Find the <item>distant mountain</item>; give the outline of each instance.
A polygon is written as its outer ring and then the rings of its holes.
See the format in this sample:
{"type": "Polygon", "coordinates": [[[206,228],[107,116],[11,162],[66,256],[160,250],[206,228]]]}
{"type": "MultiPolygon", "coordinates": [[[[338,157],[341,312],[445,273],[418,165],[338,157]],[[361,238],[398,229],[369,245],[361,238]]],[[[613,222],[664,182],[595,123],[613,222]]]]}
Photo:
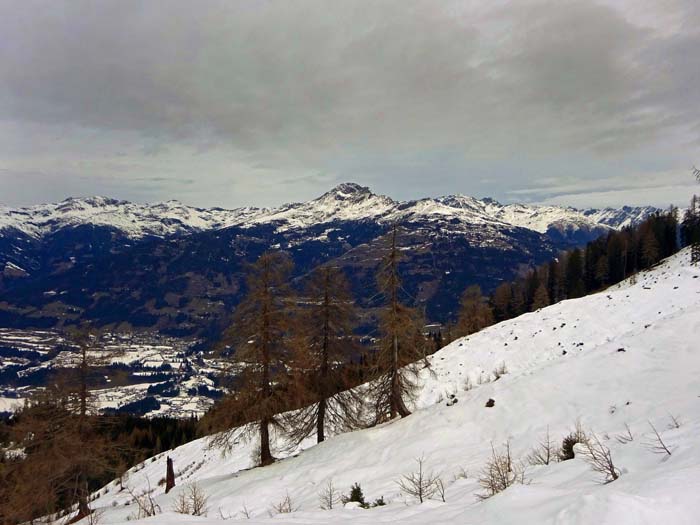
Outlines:
{"type": "Polygon", "coordinates": [[[316,199],[307,202],[287,204],[276,208],[239,208],[228,210],[220,208],[205,209],[187,206],[173,200],[151,204],[138,204],[104,197],[70,198],[58,203],[19,208],[0,207],[0,236],[9,231],[17,231],[33,238],[40,238],[63,229],[89,225],[111,228],[132,239],[150,236],[166,237],[229,227],[275,224],[279,231],[303,228],[335,221],[375,220],[379,222],[392,222],[440,217],[451,217],[463,222],[504,224],[521,227],[544,233],[553,226],[564,225],[589,230],[602,227],[620,228],[634,225],[658,209],[651,207],[632,207],[579,210],[567,207],[515,204],[503,205],[492,199],[479,200],[472,197],[457,195],[400,202],[372,193],[369,188],[353,183],[343,183],[316,199]]]}
{"type": "Polygon", "coordinates": [[[353,183],[342,184],[312,201],[284,205],[277,208],[199,209],[173,201],[142,205],[100,197],[68,199],[60,203],[13,209],[0,207],[0,327],[57,328],[82,319],[124,330],[153,330],[172,335],[216,335],[244,292],[245,265],[270,248],[286,250],[296,262],[295,281],[300,284],[311,269],[324,264],[340,265],[349,276],[360,305],[366,309],[366,325],[371,327],[376,291],[374,276],[378,260],[386,244],[384,238],[391,224],[400,225],[405,300],[424,308],[428,319],[442,322],[454,316],[460,294],[468,284],[480,284],[486,293],[529,266],[547,261],[563,248],[582,244],[615,228],[633,225],[657,210],[650,208],[582,210],[552,206],[504,205],[490,199],[481,200],[462,195],[398,202],[353,183]]]}

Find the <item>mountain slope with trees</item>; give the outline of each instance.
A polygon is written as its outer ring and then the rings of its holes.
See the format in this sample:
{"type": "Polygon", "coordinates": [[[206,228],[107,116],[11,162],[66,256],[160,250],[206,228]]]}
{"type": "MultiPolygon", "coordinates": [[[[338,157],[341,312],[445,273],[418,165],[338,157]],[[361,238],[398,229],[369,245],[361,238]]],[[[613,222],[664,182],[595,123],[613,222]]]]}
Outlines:
{"type": "Polygon", "coordinates": [[[297,447],[288,448],[282,433],[272,433],[272,448],[279,461],[253,470],[255,441],[242,441],[224,458],[206,437],[167,453],[175,463],[177,487],[167,496],[157,484],[165,474],[165,453],[134,468],[124,478],[131,491],[120,491],[116,481],[98,492],[92,506],[101,510],[103,523],[123,523],[138,518],[139,506],[133,499],[149,489],[158,511],[143,523],[210,523],[224,518],[251,519],[253,523],[286,521],[309,523],[453,523],[456,519],[492,523],[516,520],[531,523],[657,523],[661,520],[692,524],[700,511],[696,496],[700,477],[700,455],[696,446],[700,362],[694,338],[700,327],[700,268],[690,264],[690,249],[685,249],[653,267],[599,293],[564,301],[495,325],[455,341],[428,358],[432,366],[418,374],[420,388],[409,416],[363,430],[331,436],[318,445],[315,434],[297,447]],[[178,497],[195,484],[207,498],[207,517],[182,516],[176,512],[178,497]],[[330,510],[319,510],[326,494],[348,494],[356,482],[368,503],[381,498],[378,508],[363,510],[359,503],[337,504],[330,510]],[[426,482],[423,503],[404,483],[421,472],[426,482]],[[494,472],[504,472],[503,484],[494,483],[494,472]],[[541,460],[543,449],[552,453],[546,463],[541,460]],[[444,490],[430,489],[439,479],[444,490]]]}

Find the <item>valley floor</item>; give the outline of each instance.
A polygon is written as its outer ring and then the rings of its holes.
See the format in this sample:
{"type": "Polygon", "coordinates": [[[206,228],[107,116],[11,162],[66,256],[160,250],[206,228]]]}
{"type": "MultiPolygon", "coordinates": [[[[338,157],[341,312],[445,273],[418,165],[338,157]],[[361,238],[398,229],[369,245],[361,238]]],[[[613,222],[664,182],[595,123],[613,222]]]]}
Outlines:
{"type": "Polygon", "coordinates": [[[168,453],[174,461],[178,487],[167,496],[159,482],[165,475],[165,453],[131,470],[123,482],[137,495],[151,489],[163,514],[138,521],[133,498],[114,481],[97,493],[93,506],[99,509],[100,523],[201,524],[227,519],[252,523],[445,524],[692,524],[700,523],[700,347],[700,268],[689,265],[689,253],[686,249],[651,270],[599,294],[568,301],[499,324],[451,344],[431,357],[433,371],[422,373],[422,389],[412,416],[383,425],[334,437],[318,446],[311,439],[296,450],[284,450],[280,439],[276,456],[283,459],[268,467],[251,469],[254,443],[243,443],[228,457],[208,448],[206,440],[194,441],[168,453]],[[572,460],[543,466],[528,466],[525,457],[548,433],[558,443],[579,421],[608,448],[621,476],[607,485],[580,455],[572,460]],[[517,484],[483,502],[478,478],[494,447],[499,450],[508,440],[514,457],[525,461],[525,484],[517,484]],[[433,499],[422,504],[402,493],[396,481],[416,468],[415,458],[423,456],[428,470],[439,473],[446,486],[445,502],[433,499]],[[329,481],[346,494],[353,483],[360,483],[368,502],[382,497],[388,505],[367,510],[354,508],[319,510],[319,493],[329,481]],[[172,512],[179,492],[195,480],[208,497],[208,517],[186,516],[172,512]],[[275,515],[273,507],[288,494],[296,512],[275,515]],[[653,423],[672,455],[654,451],[653,423]],[[505,365],[508,373],[494,381],[493,370],[505,365]],[[630,428],[632,441],[618,440],[630,428]],[[492,409],[484,406],[489,398],[496,402],[492,409]]]}

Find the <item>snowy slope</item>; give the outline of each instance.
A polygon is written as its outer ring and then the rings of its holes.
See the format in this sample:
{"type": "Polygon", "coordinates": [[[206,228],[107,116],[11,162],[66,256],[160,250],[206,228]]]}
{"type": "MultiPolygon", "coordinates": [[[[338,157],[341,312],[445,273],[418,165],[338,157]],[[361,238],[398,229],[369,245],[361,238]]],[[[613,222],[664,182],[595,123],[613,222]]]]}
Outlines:
{"type": "MultiPolygon", "coordinates": [[[[158,482],[165,474],[165,454],[131,470],[126,484],[139,493],[151,486],[164,514],[137,523],[209,523],[225,517],[243,520],[242,509],[247,508],[253,518],[245,523],[402,523],[647,524],[658,523],[691,524],[700,516],[700,450],[696,447],[700,426],[700,356],[697,341],[700,330],[700,268],[690,267],[687,249],[640,276],[636,283],[626,282],[599,294],[564,302],[491,327],[449,345],[431,357],[434,375],[424,372],[416,410],[410,417],[373,428],[337,436],[316,447],[309,441],[302,452],[277,450],[282,460],[268,467],[251,469],[252,443],[244,443],[227,458],[206,447],[206,440],[195,441],[172,451],[179,488],[165,496],[158,482]],[[510,440],[514,456],[523,457],[548,430],[558,442],[580,420],[587,429],[596,431],[623,475],[606,486],[581,458],[526,470],[527,485],[515,485],[485,502],[474,496],[481,491],[476,478],[494,446],[510,440]],[[414,468],[414,458],[424,455],[428,469],[439,472],[447,485],[446,503],[431,501],[421,504],[401,494],[395,481],[414,468]],[[346,493],[353,482],[360,482],[368,501],[383,495],[389,505],[371,510],[349,509],[319,510],[318,492],[329,480],[346,493]],[[209,496],[209,518],[186,517],[172,513],[174,500],[184,484],[196,480],[209,496]],[[650,420],[656,426],[673,455],[655,455],[650,449],[650,420]],[[288,493],[298,511],[269,518],[269,510],[288,493]],[[615,439],[628,424],[635,439],[626,445],[615,439]],[[510,372],[496,381],[492,381],[492,369],[504,363],[510,372]],[[668,429],[671,414],[679,418],[681,427],[668,429]],[[453,393],[459,402],[449,407],[444,400],[453,393]],[[490,397],[497,402],[493,408],[483,406],[490,397]],[[454,479],[464,469],[467,479],[454,479]],[[474,387],[464,388],[467,377],[474,387]]],[[[113,483],[101,491],[93,505],[102,509],[101,523],[126,523],[135,511],[129,495],[113,483]]]]}
{"type": "MultiPolygon", "coordinates": [[[[641,222],[647,217],[658,210],[652,207],[631,207],[625,206],[619,209],[609,208],[585,210],[583,213],[587,218],[592,220],[597,223],[607,225],[617,229],[621,229],[629,226],[633,226],[641,222]]],[[[682,217],[682,212],[678,215],[682,217]]]]}
{"type": "Polygon", "coordinates": [[[287,204],[277,208],[240,208],[232,210],[195,208],[173,201],[150,204],[139,204],[102,197],[70,198],[59,203],[39,205],[16,209],[0,206],[0,231],[14,229],[36,238],[63,228],[88,224],[111,227],[132,238],[147,236],[169,236],[184,233],[218,229],[230,226],[249,226],[257,224],[276,224],[278,231],[303,228],[335,221],[373,220],[383,222],[453,219],[471,224],[492,224],[524,227],[543,233],[553,224],[563,224],[576,228],[618,228],[639,222],[652,212],[653,208],[630,208],[580,211],[575,209],[552,206],[504,205],[490,199],[481,200],[461,195],[401,202],[371,192],[369,188],[352,183],[344,183],[339,185],[320,197],[304,203],[287,204]]]}

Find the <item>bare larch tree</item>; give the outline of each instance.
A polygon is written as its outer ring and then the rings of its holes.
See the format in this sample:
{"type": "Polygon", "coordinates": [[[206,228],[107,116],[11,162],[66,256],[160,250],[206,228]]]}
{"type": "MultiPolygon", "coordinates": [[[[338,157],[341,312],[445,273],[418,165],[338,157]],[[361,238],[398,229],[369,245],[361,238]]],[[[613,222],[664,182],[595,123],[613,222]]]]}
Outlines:
{"type": "Polygon", "coordinates": [[[240,437],[259,436],[259,454],[258,461],[261,466],[270,464],[274,461],[270,444],[270,428],[283,429],[279,414],[289,408],[290,402],[287,394],[288,380],[287,366],[291,355],[289,331],[293,317],[294,306],[291,301],[287,282],[293,266],[288,256],[280,252],[266,252],[251,266],[247,279],[247,294],[236,310],[233,324],[224,337],[224,341],[236,351],[229,359],[232,364],[235,384],[233,393],[223,401],[211,426],[224,431],[211,437],[210,444],[226,451],[231,450],[240,437]]]}
{"type": "Polygon", "coordinates": [[[301,392],[304,407],[289,414],[288,433],[297,444],[316,430],[317,442],[325,441],[327,430],[339,432],[357,428],[360,424],[362,408],[362,398],[358,390],[351,389],[352,384],[348,376],[348,366],[352,355],[358,351],[353,336],[353,327],[356,320],[356,311],[349,284],[342,270],[328,265],[313,272],[305,289],[304,298],[301,302],[298,322],[294,366],[292,367],[296,392],[301,392]]]}
{"type": "Polygon", "coordinates": [[[426,340],[421,331],[422,326],[418,312],[402,303],[400,294],[403,290],[399,275],[399,265],[400,255],[397,243],[397,227],[394,226],[389,236],[388,252],[381,262],[378,274],[378,285],[385,298],[385,304],[379,318],[379,327],[380,335],[371,370],[373,380],[370,387],[371,398],[375,405],[377,422],[383,420],[388,416],[392,419],[398,415],[404,417],[411,413],[406,404],[406,400],[413,400],[418,386],[416,381],[419,369],[416,361],[423,360],[426,366],[426,340]]]}

